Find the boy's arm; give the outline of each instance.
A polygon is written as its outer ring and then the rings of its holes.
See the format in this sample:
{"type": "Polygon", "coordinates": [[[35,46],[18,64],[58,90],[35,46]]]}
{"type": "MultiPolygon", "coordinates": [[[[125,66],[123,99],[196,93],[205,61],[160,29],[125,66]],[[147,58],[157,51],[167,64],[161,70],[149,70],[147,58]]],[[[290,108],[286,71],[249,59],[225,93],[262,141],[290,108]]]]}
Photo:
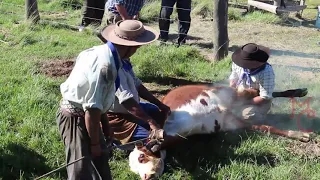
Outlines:
{"type": "Polygon", "coordinates": [[[252,99],[251,104],[258,105],[271,100],[273,98],[272,94],[274,90],[275,86],[275,76],[274,72],[272,68],[269,68],[264,72],[263,77],[259,85],[260,95],[252,99]]]}
{"type": "Polygon", "coordinates": [[[236,84],[239,78],[239,76],[237,72],[236,73],[236,68],[234,63],[232,63],[232,71],[229,77],[229,86],[232,87],[236,88],[236,84]]]}

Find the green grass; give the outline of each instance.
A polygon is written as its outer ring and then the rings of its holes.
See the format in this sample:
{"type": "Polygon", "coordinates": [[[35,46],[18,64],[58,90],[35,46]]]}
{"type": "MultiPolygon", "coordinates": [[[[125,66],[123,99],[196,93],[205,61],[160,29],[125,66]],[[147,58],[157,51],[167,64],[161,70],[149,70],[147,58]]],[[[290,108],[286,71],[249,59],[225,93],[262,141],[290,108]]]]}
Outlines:
{"type": "MultiPolygon", "coordinates": [[[[0,179],[32,179],[58,167],[65,162],[63,145],[58,133],[55,117],[55,113],[60,99],[59,86],[64,80],[63,78],[52,79],[40,74],[36,63],[41,62],[75,58],[82,50],[102,43],[93,34],[91,30],[79,33],[66,28],[43,23],[33,26],[23,21],[23,8],[0,5],[0,12],[10,12],[14,10],[15,15],[5,14],[0,16],[0,39],[5,42],[0,42],[0,67],[1,71],[0,82],[0,104],[2,108],[0,112],[0,179]]],[[[201,136],[201,141],[196,137],[191,138],[192,143],[179,145],[174,151],[169,151],[165,173],[161,179],[319,179],[320,173],[319,160],[310,158],[308,154],[304,156],[294,155],[286,149],[292,140],[248,132],[239,133],[222,133],[212,136],[201,136]]],[[[155,44],[140,48],[132,59],[138,76],[145,81],[155,81],[169,77],[176,78],[183,78],[194,81],[210,80],[215,81],[223,80],[228,75],[230,67],[230,58],[215,64],[209,63],[194,47],[184,46],[178,48],[171,46],[161,46],[155,44]]],[[[317,83],[320,79],[316,78],[311,81],[302,81],[293,71],[285,76],[278,76],[277,83],[283,89],[302,86],[309,88],[309,94],[314,97],[311,107],[319,113],[319,87],[317,83]]],[[[48,11],[57,12],[69,11],[67,18],[58,16],[44,16],[48,19],[75,25],[79,20],[80,10],[74,10],[70,7],[65,8],[61,5],[61,1],[52,1],[40,0],[39,7],[45,15],[48,11]]],[[[129,171],[126,154],[116,150],[114,156],[110,161],[114,179],[138,179],[138,177],[129,171]]],[[[296,128],[296,122],[289,118],[291,107],[287,99],[276,99],[274,113],[281,115],[279,119],[273,119],[278,126],[284,127],[285,123],[290,124],[292,128],[296,128]]],[[[304,116],[303,127],[316,129],[319,125],[317,117],[311,120],[304,116]]],[[[66,174],[63,170],[49,177],[53,179],[66,179],[66,174]]],[[[258,16],[272,23],[273,19],[267,15],[257,13],[250,16],[258,16]]],[[[287,72],[289,69],[275,66],[277,75],[287,72]]],[[[6,0],[6,2],[24,5],[24,0],[6,0]]],[[[241,17],[234,12],[234,18],[241,17]]]]}
{"type": "Polygon", "coordinates": [[[189,80],[197,81],[206,80],[222,80],[225,76],[227,71],[230,67],[231,62],[229,58],[219,63],[214,63],[210,64],[196,49],[187,46],[182,48],[174,48],[171,46],[163,46],[157,47],[157,45],[152,45],[139,50],[136,55],[132,59],[133,63],[135,64],[134,68],[137,75],[141,77],[145,80],[153,80],[166,77],[183,78],[189,80]]]}

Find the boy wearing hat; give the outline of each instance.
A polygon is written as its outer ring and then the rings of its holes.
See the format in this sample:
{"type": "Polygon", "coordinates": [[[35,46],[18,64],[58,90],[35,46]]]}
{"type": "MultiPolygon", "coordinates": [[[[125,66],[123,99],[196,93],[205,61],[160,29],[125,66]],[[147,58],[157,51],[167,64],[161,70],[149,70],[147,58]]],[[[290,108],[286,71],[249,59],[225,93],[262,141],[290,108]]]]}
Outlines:
{"type": "Polygon", "coordinates": [[[232,70],[231,74],[229,78],[230,82],[230,86],[236,88],[240,91],[244,89],[250,88],[258,90],[259,96],[255,97],[247,102],[245,102],[245,107],[242,106],[240,112],[241,113],[240,117],[250,122],[253,121],[260,121],[260,122],[264,120],[271,107],[272,101],[272,94],[274,90],[275,84],[275,75],[272,66],[267,62],[269,58],[270,54],[270,49],[266,47],[252,43],[248,43],[243,46],[235,51],[232,56],[232,70]]]}
{"type": "Polygon", "coordinates": [[[145,45],[157,40],[159,34],[154,30],[143,25],[140,21],[132,20],[125,20],[115,25],[111,25],[104,29],[101,34],[104,39],[108,40],[108,43],[90,48],[81,52],[77,58],[73,69],[67,80],[60,85],[60,91],[62,95],[62,99],[57,114],[57,121],[59,132],[64,143],[67,163],[73,163],[67,167],[68,179],[76,180],[87,179],[85,180],[96,179],[108,180],[112,179],[108,161],[107,146],[104,137],[112,137],[106,113],[113,105],[115,97],[115,91],[119,88],[120,80],[118,74],[118,69],[122,66],[121,59],[131,57],[141,45],[145,45]],[[84,157],[85,159],[77,160],[84,157]]]}

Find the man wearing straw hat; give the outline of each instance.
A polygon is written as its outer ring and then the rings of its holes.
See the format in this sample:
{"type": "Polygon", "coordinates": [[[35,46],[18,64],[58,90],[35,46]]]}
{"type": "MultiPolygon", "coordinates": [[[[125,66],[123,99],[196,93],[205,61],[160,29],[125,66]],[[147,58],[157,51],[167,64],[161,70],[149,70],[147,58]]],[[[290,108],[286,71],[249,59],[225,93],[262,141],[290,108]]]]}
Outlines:
{"type": "Polygon", "coordinates": [[[248,120],[248,122],[253,121],[257,122],[258,121],[262,122],[271,108],[272,100],[272,94],[274,90],[275,84],[275,75],[272,66],[267,62],[269,58],[270,54],[270,49],[261,45],[258,45],[254,43],[248,43],[239,48],[233,53],[232,58],[232,72],[229,78],[230,82],[230,86],[236,88],[240,91],[243,89],[251,88],[259,91],[259,96],[256,97],[250,100],[240,107],[240,112],[235,112],[243,119],[248,120]]]}
{"type": "Polygon", "coordinates": [[[145,26],[141,22],[133,20],[127,20],[115,25],[111,25],[103,30],[102,35],[109,42],[85,50],[80,53],[77,58],[73,69],[67,80],[60,85],[60,91],[62,95],[62,99],[57,114],[57,120],[59,132],[63,141],[65,149],[67,163],[73,163],[67,167],[68,179],[72,180],[93,179],[99,179],[108,180],[112,179],[108,161],[107,146],[104,136],[108,138],[112,135],[107,118],[106,113],[113,105],[115,98],[115,91],[120,87],[120,79],[118,75],[119,68],[123,66],[121,59],[131,57],[141,45],[146,45],[154,41],[159,37],[155,30],[145,26]],[[78,161],[77,160],[85,156],[85,159],[78,161]]]}
{"type": "MultiPolygon", "coordinates": [[[[140,139],[144,139],[150,135],[150,130],[156,136],[163,136],[156,134],[163,132],[161,129],[167,116],[170,114],[170,108],[164,104],[155,97],[150,92],[143,84],[141,80],[136,76],[132,68],[132,65],[129,57],[123,57],[121,60],[122,65],[118,72],[120,79],[120,84],[119,89],[115,92],[116,97],[113,106],[109,110],[107,114],[111,128],[114,133],[114,138],[121,142],[123,144],[140,139]],[[140,97],[144,99],[150,102],[141,102],[140,97]]],[[[126,40],[124,38],[130,39],[126,33],[123,33],[118,36],[108,37],[109,30],[108,26],[100,35],[100,39],[110,41],[115,44],[123,44],[126,40]]],[[[144,44],[142,41],[130,41],[130,46],[139,46],[144,44]]],[[[115,26],[121,26],[124,21],[118,21],[115,26]]]]}

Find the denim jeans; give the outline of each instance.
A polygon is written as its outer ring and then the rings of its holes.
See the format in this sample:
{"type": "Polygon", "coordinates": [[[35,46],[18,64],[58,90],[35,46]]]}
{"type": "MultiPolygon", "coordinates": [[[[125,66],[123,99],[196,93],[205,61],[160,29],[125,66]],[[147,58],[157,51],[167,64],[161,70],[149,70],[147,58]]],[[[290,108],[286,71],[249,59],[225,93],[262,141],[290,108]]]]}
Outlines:
{"type": "Polygon", "coordinates": [[[178,29],[179,33],[178,43],[179,43],[186,40],[185,39],[189,30],[191,21],[191,15],[190,17],[191,11],[191,0],[162,0],[160,14],[159,20],[160,36],[163,39],[168,39],[168,33],[170,25],[170,17],[173,11],[173,7],[176,2],[177,14],[178,12],[179,25],[178,29]]]}

